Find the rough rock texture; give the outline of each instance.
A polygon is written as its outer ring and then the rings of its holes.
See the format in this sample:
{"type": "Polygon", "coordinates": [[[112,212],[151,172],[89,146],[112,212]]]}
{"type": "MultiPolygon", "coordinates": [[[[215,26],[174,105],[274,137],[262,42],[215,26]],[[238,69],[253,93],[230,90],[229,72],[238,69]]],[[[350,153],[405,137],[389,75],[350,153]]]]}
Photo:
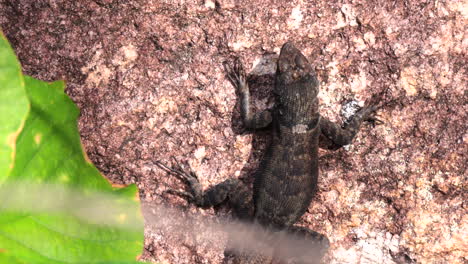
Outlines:
{"type": "MultiPolygon", "coordinates": [[[[326,1],[257,1],[131,1],[109,0],[82,1],[38,0],[0,0],[0,25],[17,52],[26,73],[42,80],[66,79],[68,93],[81,109],[80,127],[83,143],[91,159],[112,182],[125,184],[137,183],[143,201],[153,205],[161,204],[180,208],[185,214],[204,215],[212,219],[230,214],[227,210],[203,210],[187,204],[184,200],[164,193],[169,188],[180,188],[182,183],[157,168],[152,161],[161,160],[172,165],[171,155],[182,163],[187,162],[199,176],[205,188],[230,177],[242,177],[249,183],[268,139],[268,132],[248,133],[242,128],[235,91],[224,75],[222,62],[240,56],[251,75],[250,80],[256,108],[262,109],[272,104],[271,89],[277,54],[285,40],[294,40],[315,67],[321,81],[322,114],[339,121],[340,105],[353,98],[361,102],[388,87],[385,99],[388,103],[380,113],[383,124],[374,129],[364,127],[353,144],[335,153],[322,150],[320,160],[321,180],[318,194],[299,224],[326,234],[332,243],[326,263],[466,263],[468,254],[467,173],[467,97],[468,3],[464,1],[326,1]]],[[[145,250],[141,259],[166,263],[219,263],[223,255],[224,237],[218,234],[216,244],[197,243],[196,237],[177,235],[177,228],[170,227],[171,219],[167,218],[165,230],[147,220],[145,250]]],[[[197,234],[199,226],[195,224],[193,232],[197,234]]]]}

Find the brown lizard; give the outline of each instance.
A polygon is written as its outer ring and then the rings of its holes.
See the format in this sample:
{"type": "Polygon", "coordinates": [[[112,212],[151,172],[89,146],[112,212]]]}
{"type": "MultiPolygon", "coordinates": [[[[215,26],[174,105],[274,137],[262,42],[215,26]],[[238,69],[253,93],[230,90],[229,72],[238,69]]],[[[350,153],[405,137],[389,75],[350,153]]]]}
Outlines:
{"type": "MultiPolygon", "coordinates": [[[[249,89],[241,63],[237,60],[232,67],[225,64],[228,77],[240,94],[242,119],[245,126],[250,129],[264,128],[270,126],[272,130],[272,140],[255,174],[253,197],[245,186],[240,180],[231,178],[203,192],[196,176],[192,173],[175,172],[187,182],[190,192],[174,192],[188,198],[201,207],[209,207],[228,201],[239,218],[269,231],[268,235],[261,238],[264,250],[260,251],[240,247],[238,243],[227,251],[227,260],[232,263],[247,264],[269,263],[274,259],[299,263],[318,263],[330,245],[328,239],[323,235],[303,227],[293,226],[307,209],[317,189],[318,173],[318,147],[334,150],[350,143],[357,133],[363,121],[379,121],[373,116],[377,108],[377,103],[369,103],[354,114],[343,126],[336,124],[321,116],[319,112],[319,101],[317,97],[319,90],[319,82],[314,71],[306,58],[290,41],[283,45],[277,63],[277,69],[274,89],[275,101],[275,108],[254,114],[251,110],[249,89]],[[286,236],[309,242],[310,249],[287,247],[286,240],[278,238],[286,236]]],[[[158,162],[163,169],[174,171],[158,162]]]]}

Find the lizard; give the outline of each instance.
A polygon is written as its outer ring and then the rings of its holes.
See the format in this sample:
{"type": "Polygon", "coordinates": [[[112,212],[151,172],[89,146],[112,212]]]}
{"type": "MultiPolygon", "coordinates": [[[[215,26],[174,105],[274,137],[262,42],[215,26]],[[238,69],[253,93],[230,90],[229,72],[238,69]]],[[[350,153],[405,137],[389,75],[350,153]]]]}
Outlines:
{"type": "Polygon", "coordinates": [[[298,263],[318,263],[329,247],[329,241],[326,236],[306,228],[294,225],[306,211],[317,190],[319,170],[318,163],[318,147],[334,150],[351,143],[364,121],[374,122],[381,121],[374,117],[378,107],[375,99],[371,99],[341,126],[320,115],[318,94],[319,90],[319,82],[315,72],[307,59],[292,42],[286,42],[281,48],[278,60],[273,91],[275,100],[274,107],[257,113],[251,112],[250,93],[245,72],[239,59],[235,60],[232,66],[227,63],[224,64],[227,77],[237,90],[240,97],[241,117],[245,127],[253,130],[268,127],[272,129],[272,139],[254,175],[253,195],[241,180],[232,178],[203,191],[196,174],[184,172],[179,164],[180,170],[174,170],[158,162],[160,167],[181,177],[188,184],[189,192],[173,190],[171,192],[185,197],[200,207],[208,207],[215,206],[227,201],[233,209],[238,218],[250,222],[277,234],[282,232],[310,243],[310,252],[299,252],[279,254],[282,246],[278,240],[267,236],[262,239],[270,251],[254,252],[247,249],[227,249],[225,261],[230,263],[249,264],[270,263],[278,257],[282,262],[293,258],[298,263]]]}

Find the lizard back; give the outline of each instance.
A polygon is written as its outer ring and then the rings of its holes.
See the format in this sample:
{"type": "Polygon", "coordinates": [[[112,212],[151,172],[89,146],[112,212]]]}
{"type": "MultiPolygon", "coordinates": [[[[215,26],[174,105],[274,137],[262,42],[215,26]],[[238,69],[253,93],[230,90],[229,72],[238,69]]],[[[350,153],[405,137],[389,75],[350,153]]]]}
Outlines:
{"type": "Polygon", "coordinates": [[[255,176],[254,191],[255,214],[254,219],[264,225],[280,229],[293,225],[305,212],[316,190],[318,174],[318,140],[320,132],[319,123],[320,118],[317,97],[319,84],[314,71],[305,57],[294,45],[288,42],[282,47],[278,61],[275,86],[274,90],[275,96],[275,109],[273,113],[273,137],[257,172],[255,176]]]}

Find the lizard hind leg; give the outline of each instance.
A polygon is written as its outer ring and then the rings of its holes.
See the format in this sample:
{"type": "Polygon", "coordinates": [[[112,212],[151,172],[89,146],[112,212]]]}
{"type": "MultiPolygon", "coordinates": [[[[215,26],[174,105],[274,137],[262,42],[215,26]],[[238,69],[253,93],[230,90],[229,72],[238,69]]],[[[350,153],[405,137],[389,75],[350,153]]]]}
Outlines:
{"type": "Polygon", "coordinates": [[[287,263],[304,264],[320,264],[322,258],[328,250],[330,244],[327,237],[319,233],[304,227],[293,226],[282,232],[282,238],[278,240],[279,242],[276,246],[275,255],[275,259],[279,259],[287,263]]]}
{"type": "Polygon", "coordinates": [[[167,192],[183,197],[194,203],[200,207],[207,207],[216,206],[226,201],[233,210],[235,217],[238,221],[230,224],[225,227],[228,233],[228,240],[225,253],[225,263],[232,263],[243,264],[254,263],[252,264],[268,263],[264,261],[257,261],[260,257],[256,255],[251,256],[245,249],[245,240],[247,236],[251,235],[252,226],[248,224],[252,218],[254,209],[251,192],[245,184],[238,179],[230,178],[212,187],[205,191],[203,191],[197,177],[194,172],[187,173],[178,165],[179,169],[174,169],[167,166],[160,162],[156,162],[156,165],[170,174],[174,175],[186,183],[189,191],[169,190],[167,192]]]}
{"type": "Polygon", "coordinates": [[[178,169],[171,168],[162,163],[157,160],[156,165],[165,171],[175,176],[185,182],[188,188],[188,191],[183,191],[170,189],[166,192],[180,196],[187,199],[200,207],[210,207],[219,205],[228,200],[229,205],[233,208],[236,215],[241,218],[247,218],[253,215],[253,209],[252,198],[246,186],[238,179],[231,178],[211,187],[204,192],[197,176],[193,171],[187,172],[176,162],[178,169]]]}

